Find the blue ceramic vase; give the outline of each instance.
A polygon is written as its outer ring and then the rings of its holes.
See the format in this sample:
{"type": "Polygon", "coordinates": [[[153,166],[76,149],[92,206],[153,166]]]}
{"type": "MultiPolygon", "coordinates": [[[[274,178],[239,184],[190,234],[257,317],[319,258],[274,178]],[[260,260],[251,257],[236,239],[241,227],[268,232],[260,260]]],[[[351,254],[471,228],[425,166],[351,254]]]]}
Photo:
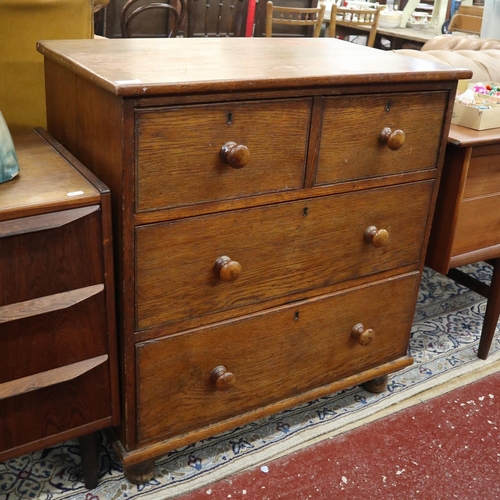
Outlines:
{"type": "Polygon", "coordinates": [[[18,175],[19,171],[19,165],[12,138],[7,125],[1,112],[0,113],[0,183],[9,181],[18,175]]]}

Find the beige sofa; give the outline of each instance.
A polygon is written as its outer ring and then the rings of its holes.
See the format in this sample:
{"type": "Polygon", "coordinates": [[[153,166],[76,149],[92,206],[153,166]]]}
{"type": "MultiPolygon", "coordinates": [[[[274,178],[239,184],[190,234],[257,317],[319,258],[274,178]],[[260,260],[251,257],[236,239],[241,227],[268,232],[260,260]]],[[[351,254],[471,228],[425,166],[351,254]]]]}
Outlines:
{"type": "Polygon", "coordinates": [[[489,38],[482,39],[468,36],[446,35],[439,35],[428,41],[420,50],[404,49],[396,50],[397,53],[431,61],[444,63],[455,67],[466,68],[473,71],[472,81],[491,81],[500,82],[500,40],[489,38]]]}

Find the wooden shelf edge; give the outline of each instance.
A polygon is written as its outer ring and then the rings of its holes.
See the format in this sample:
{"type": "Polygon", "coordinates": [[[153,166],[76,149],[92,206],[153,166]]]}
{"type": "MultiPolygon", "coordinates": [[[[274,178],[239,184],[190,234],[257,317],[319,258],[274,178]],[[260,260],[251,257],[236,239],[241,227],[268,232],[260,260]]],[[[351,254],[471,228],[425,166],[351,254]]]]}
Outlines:
{"type": "Polygon", "coordinates": [[[0,238],[15,236],[23,234],[57,228],[68,224],[99,210],[99,205],[91,205],[85,207],[66,210],[39,215],[25,217],[4,221],[0,223],[0,238]]]}
{"type": "Polygon", "coordinates": [[[0,306],[0,324],[21,319],[68,308],[93,296],[104,290],[104,284],[98,284],[87,287],[38,298],[8,305],[0,306]]]}
{"type": "Polygon", "coordinates": [[[50,370],[14,380],[0,384],[0,400],[19,395],[35,390],[71,380],[91,370],[101,364],[105,363],[108,359],[108,354],[100,356],[50,370]]]}

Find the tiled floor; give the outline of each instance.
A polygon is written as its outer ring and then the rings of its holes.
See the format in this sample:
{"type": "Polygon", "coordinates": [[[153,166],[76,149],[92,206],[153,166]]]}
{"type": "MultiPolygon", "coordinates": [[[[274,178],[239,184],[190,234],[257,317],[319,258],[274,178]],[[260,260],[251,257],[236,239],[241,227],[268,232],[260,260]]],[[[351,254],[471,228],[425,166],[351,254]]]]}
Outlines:
{"type": "Polygon", "coordinates": [[[334,500],[339,499],[362,500],[446,500],[450,499],[469,500],[500,500],[500,372],[470,384],[335,437],[328,439],[310,447],[183,496],[179,500],[220,500],[225,499],[264,500],[285,499],[290,500],[309,499],[334,500]]]}

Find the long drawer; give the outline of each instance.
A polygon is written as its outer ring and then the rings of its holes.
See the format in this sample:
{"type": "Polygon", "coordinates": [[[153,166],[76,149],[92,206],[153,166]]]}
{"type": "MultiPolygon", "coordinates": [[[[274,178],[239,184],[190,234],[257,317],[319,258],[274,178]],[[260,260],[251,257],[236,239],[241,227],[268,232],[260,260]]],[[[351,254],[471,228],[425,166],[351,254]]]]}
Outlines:
{"type": "Polygon", "coordinates": [[[447,92],[430,92],[402,94],[328,97],[325,101],[317,173],[315,183],[319,185],[343,181],[414,171],[436,167],[444,118],[442,110],[446,108],[447,92]],[[379,140],[380,133],[386,128],[388,132],[387,143],[379,140]]]}
{"type": "Polygon", "coordinates": [[[138,392],[138,438],[140,442],[168,438],[293,396],[399,358],[405,356],[419,276],[416,272],[406,276],[394,278],[352,290],[295,303],[260,314],[190,332],[165,337],[161,339],[138,344],[136,348],[138,392]]]}
{"type": "Polygon", "coordinates": [[[141,211],[238,197],[301,188],[303,184],[312,102],[311,98],[260,101],[146,110],[137,111],[137,169],[136,210],[141,211]],[[226,155],[221,157],[221,149],[226,146],[226,155]]]}
{"type": "Polygon", "coordinates": [[[349,279],[410,265],[417,267],[427,218],[433,181],[416,183],[347,194],[330,196],[192,218],[136,228],[136,329],[140,330],[185,319],[207,316],[216,311],[229,310],[297,292],[334,284],[349,279]],[[220,257],[229,257],[229,265],[240,266],[238,278],[231,282],[216,265],[220,257]],[[368,228],[381,233],[386,231],[387,240],[370,240],[366,234],[368,228]]]}

